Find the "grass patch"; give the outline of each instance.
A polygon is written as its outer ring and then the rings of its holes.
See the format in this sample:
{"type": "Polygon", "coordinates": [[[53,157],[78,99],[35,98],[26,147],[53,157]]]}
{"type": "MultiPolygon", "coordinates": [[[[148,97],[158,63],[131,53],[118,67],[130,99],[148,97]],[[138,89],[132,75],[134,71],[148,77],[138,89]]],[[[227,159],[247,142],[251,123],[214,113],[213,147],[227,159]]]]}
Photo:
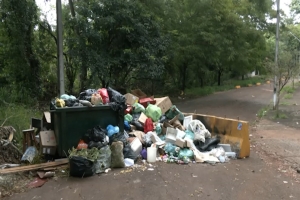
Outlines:
{"type": "Polygon", "coordinates": [[[273,119],[287,119],[288,118],[286,114],[282,113],[281,114],[278,110],[278,113],[277,111],[273,119]]]}
{"type": "Polygon", "coordinates": [[[286,99],[292,99],[293,95],[294,94],[287,93],[289,94],[285,94],[284,97],[286,99]]]}
{"type": "Polygon", "coordinates": [[[281,102],[280,105],[292,105],[290,103],[286,102],[281,102]]]}
{"type": "Polygon", "coordinates": [[[269,110],[270,109],[268,105],[267,107],[264,107],[259,110],[257,114],[257,117],[260,118],[261,118],[267,115],[267,113],[269,110]]]}
{"type": "Polygon", "coordinates": [[[288,94],[293,94],[295,91],[294,87],[293,89],[292,86],[285,86],[282,90],[288,94]]]}
{"type": "Polygon", "coordinates": [[[264,78],[260,77],[252,77],[254,78],[250,78],[243,80],[233,80],[225,81],[223,85],[219,86],[208,86],[200,87],[190,88],[186,90],[185,94],[190,97],[196,97],[209,95],[214,93],[217,92],[230,90],[235,88],[235,86],[239,85],[242,87],[248,87],[248,85],[256,85],[257,82],[263,82],[265,81],[264,78]]]}
{"type": "Polygon", "coordinates": [[[43,117],[42,116],[42,112],[40,112],[36,109],[22,105],[15,104],[11,103],[5,103],[2,101],[0,101],[0,124],[1,126],[4,122],[4,126],[12,126],[16,129],[16,133],[14,136],[14,141],[15,139],[18,144],[18,148],[20,148],[22,144],[22,140],[23,136],[22,131],[23,130],[30,128],[31,120],[32,117],[39,118],[43,117]]]}

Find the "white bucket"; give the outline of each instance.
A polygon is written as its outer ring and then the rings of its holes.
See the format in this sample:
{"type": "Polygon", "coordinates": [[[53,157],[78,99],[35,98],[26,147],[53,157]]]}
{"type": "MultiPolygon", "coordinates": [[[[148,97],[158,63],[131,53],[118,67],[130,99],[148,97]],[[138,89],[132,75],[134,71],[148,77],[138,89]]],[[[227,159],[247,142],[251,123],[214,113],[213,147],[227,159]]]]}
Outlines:
{"type": "Polygon", "coordinates": [[[156,162],[157,148],[155,147],[148,147],[147,150],[147,162],[151,163],[156,162]]]}

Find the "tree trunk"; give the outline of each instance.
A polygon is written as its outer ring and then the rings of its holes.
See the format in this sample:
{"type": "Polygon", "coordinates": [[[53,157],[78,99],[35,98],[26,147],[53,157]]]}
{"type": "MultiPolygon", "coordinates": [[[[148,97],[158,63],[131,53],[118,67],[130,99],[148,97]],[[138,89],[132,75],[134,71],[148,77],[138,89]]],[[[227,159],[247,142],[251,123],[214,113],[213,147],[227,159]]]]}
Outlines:
{"type": "Polygon", "coordinates": [[[182,67],[181,82],[182,80],[181,85],[181,91],[184,92],[186,88],[186,76],[187,66],[185,63],[182,67]]]}
{"type": "Polygon", "coordinates": [[[222,70],[219,69],[218,72],[218,86],[222,85],[221,84],[221,80],[222,70]]]}
{"type": "Polygon", "coordinates": [[[204,86],[204,82],[202,77],[200,77],[200,86],[203,87],[204,86]]]}

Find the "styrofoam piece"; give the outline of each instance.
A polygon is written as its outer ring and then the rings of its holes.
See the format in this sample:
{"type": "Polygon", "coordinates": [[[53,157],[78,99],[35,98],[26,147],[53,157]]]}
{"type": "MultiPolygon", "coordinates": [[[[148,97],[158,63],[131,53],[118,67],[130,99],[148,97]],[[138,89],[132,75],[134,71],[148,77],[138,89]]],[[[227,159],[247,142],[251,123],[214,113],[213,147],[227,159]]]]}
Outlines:
{"type": "Polygon", "coordinates": [[[186,133],[184,131],[180,130],[177,128],[176,129],[177,133],[176,137],[182,139],[185,137],[186,133]]]}
{"type": "Polygon", "coordinates": [[[173,128],[169,127],[167,127],[166,136],[166,137],[165,141],[169,143],[175,144],[177,135],[177,130],[173,128]]]}
{"type": "Polygon", "coordinates": [[[225,152],[232,152],[231,145],[229,144],[218,144],[217,147],[222,147],[223,148],[225,152]]]}
{"type": "Polygon", "coordinates": [[[141,153],[142,149],[142,144],[140,140],[136,137],[130,144],[131,148],[133,151],[135,155],[139,155],[141,153]]]}
{"type": "Polygon", "coordinates": [[[187,130],[188,128],[188,126],[193,119],[193,116],[191,115],[187,116],[184,117],[183,125],[187,130]]]}
{"type": "Polygon", "coordinates": [[[236,153],[234,152],[225,152],[225,156],[226,156],[230,158],[236,158],[236,153]]]}
{"type": "Polygon", "coordinates": [[[175,142],[176,146],[178,146],[182,148],[186,147],[187,145],[186,140],[185,140],[181,138],[178,138],[177,136],[176,140],[176,144],[175,142]]]}

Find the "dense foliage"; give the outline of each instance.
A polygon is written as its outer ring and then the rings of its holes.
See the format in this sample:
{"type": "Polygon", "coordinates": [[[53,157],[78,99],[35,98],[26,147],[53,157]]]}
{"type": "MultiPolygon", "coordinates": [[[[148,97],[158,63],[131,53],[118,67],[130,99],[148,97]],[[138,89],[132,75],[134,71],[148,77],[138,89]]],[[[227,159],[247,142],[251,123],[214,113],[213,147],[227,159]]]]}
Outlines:
{"type": "MultiPolygon", "coordinates": [[[[253,71],[268,72],[270,63],[266,64],[266,59],[274,61],[275,24],[267,20],[275,16],[271,0],[130,0],[126,1],[118,0],[69,0],[67,5],[63,5],[64,45],[64,59],[66,83],[66,89],[68,93],[78,94],[81,90],[92,87],[97,88],[108,84],[113,87],[129,89],[138,87],[149,93],[171,93],[176,94],[189,88],[218,85],[222,85],[225,80],[241,78],[253,71]]],[[[39,100],[48,99],[57,94],[57,46],[56,27],[40,17],[42,13],[38,9],[34,0],[0,0],[0,77],[1,91],[8,91],[18,94],[21,100],[25,96],[35,97],[39,100]]],[[[289,32],[300,36],[299,26],[293,23],[293,19],[285,18],[281,25],[282,39],[282,49],[285,59],[294,59],[300,44],[289,32]]],[[[294,18],[300,13],[298,0],[293,0],[291,6],[294,18]]]]}

